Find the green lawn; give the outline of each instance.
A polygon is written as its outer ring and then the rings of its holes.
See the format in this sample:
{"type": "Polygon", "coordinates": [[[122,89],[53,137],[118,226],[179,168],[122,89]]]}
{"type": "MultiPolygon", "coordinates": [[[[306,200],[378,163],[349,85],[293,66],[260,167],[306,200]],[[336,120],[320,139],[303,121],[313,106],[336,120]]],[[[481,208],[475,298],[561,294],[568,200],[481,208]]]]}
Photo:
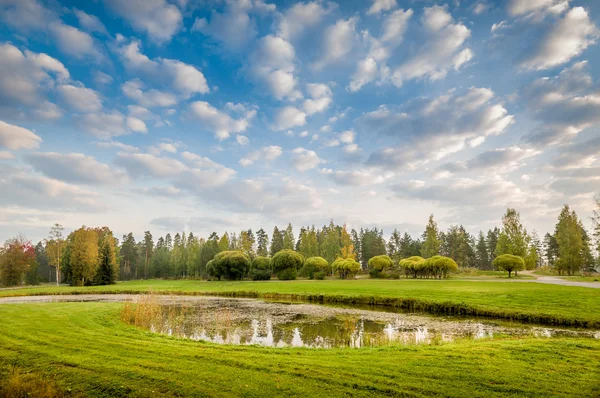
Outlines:
{"type": "Polygon", "coordinates": [[[280,396],[321,396],[325,397],[381,395],[415,397],[424,396],[465,397],[522,396],[598,396],[600,392],[600,341],[569,339],[518,339],[469,341],[432,346],[388,347],[373,349],[339,349],[325,350],[223,346],[177,339],[154,334],[127,325],[119,321],[120,303],[50,303],[44,304],[0,305],[0,375],[6,379],[7,372],[13,366],[47,380],[53,380],[57,388],[72,395],[95,396],[236,396],[257,397],[280,396]]]}
{"type": "Polygon", "coordinates": [[[242,282],[213,282],[190,280],[157,280],[122,282],[116,285],[80,288],[72,287],[40,287],[0,290],[0,296],[38,294],[145,292],[193,294],[212,294],[285,298],[293,294],[298,298],[310,298],[327,302],[376,303],[401,306],[407,306],[432,312],[461,313],[551,324],[561,324],[600,328],[600,290],[587,288],[520,282],[492,281],[426,280],[382,280],[361,279],[357,280],[292,281],[242,282]]]}

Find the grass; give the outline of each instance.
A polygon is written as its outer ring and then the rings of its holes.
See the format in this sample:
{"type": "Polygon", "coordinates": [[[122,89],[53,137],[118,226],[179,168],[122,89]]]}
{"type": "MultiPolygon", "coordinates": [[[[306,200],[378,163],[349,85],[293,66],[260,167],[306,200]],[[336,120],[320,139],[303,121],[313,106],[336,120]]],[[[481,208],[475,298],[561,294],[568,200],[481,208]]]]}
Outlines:
{"type": "Polygon", "coordinates": [[[229,282],[211,282],[192,280],[155,280],[122,282],[115,285],[79,288],[62,286],[53,286],[0,290],[0,296],[44,294],[105,293],[137,293],[144,292],[190,294],[206,294],[291,299],[310,299],[321,302],[330,302],[391,305],[410,309],[436,313],[478,315],[538,323],[600,328],[600,292],[595,289],[544,284],[495,281],[421,280],[382,280],[360,279],[361,280],[283,281],[251,282],[247,281],[229,282]]]}
{"type": "Polygon", "coordinates": [[[98,397],[147,396],[234,396],[257,397],[282,396],[309,396],[322,397],[382,395],[412,397],[428,396],[465,397],[523,396],[527,397],[568,396],[598,396],[600,392],[600,341],[572,339],[520,339],[469,341],[432,346],[391,347],[355,350],[349,349],[316,350],[297,348],[278,349],[257,347],[223,346],[178,339],[150,333],[119,321],[122,303],[50,303],[43,304],[0,305],[0,375],[6,384],[8,370],[16,366],[37,379],[52,380],[57,389],[66,395],[98,397]]]}

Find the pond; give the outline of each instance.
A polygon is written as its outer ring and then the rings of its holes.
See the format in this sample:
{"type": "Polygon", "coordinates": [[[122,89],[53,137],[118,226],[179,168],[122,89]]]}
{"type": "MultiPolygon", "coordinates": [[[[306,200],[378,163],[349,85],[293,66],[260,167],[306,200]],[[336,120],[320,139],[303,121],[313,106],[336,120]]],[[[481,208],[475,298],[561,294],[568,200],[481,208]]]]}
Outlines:
{"type": "Polygon", "coordinates": [[[155,332],[172,336],[221,344],[256,345],[271,347],[300,347],[323,348],[346,347],[356,348],[392,345],[435,344],[463,339],[488,339],[511,336],[524,336],[542,338],[567,337],[600,338],[600,331],[553,328],[485,319],[445,317],[387,311],[377,311],[358,308],[334,307],[304,303],[288,303],[257,300],[213,297],[159,297],[141,297],[137,304],[124,310],[124,320],[155,332]]]}

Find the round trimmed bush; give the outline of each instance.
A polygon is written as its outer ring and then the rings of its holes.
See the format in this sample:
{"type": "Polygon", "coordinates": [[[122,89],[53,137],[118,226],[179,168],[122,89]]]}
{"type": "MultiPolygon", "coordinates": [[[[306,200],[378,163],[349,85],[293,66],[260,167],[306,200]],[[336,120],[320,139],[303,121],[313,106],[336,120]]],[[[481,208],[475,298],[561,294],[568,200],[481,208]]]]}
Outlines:
{"type": "Polygon", "coordinates": [[[385,255],[378,255],[380,256],[375,256],[368,260],[368,264],[369,270],[369,274],[371,278],[380,278],[385,271],[392,268],[393,262],[389,256],[385,255]]]}
{"type": "Polygon", "coordinates": [[[340,279],[345,279],[350,277],[354,277],[360,270],[361,267],[359,263],[353,259],[350,258],[346,259],[339,258],[332,263],[332,268],[335,273],[337,273],[340,279]]]}
{"type": "Polygon", "coordinates": [[[495,258],[492,263],[495,268],[502,270],[507,271],[510,279],[513,270],[516,274],[516,271],[521,270],[525,268],[525,263],[523,258],[519,256],[508,254],[504,254],[495,258]]]}
{"type": "Polygon", "coordinates": [[[246,276],[250,268],[251,262],[250,257],[241,251],[224,251],[218,253],[211,261],[212,275],[218,279],[223,278],[229,280],[240,280],[246,276]]]}
{"type": "Polygon", "coordinates": [[[301,276],[305,276],[310,279],[314,279],[316,273],[321,272],[325,275],[329,269],[329,264],[326,259],[316,256],[308,258],[304,261],[304,266],[300,269],[299,274],[301,276]]]}
{"type": "Polygon", "coordinates": [[[252,267],[249,275],[252,280],[270,280],[272,273],[272,259],[267,257],[259,256],[252,261],[252,267]]]}
{"type": "Polygon", "coordinates": [[[431,276],[439,278],[447,278],[451,272],[458,272],[458,266],[456,262],[452,259],[448,257],[442,256],[434,256],[425,260],[424,269],[426,276],[431,276]]]}
{"type": "Polygon", "coordinates": [[[321,272],[316,272],[314,275],[314,279],[319,280],[324,280],[327,274],[325,272],[319,271],[321,272]]]}
{"type": "Polygon", "coordinates": [[[408,258],[400,260],[399,265],[404,269],[407,277],[409,274],[416,278],[419,272],[424,266],[425,258],[418,256],[413,256],[408,258]]]}
{"type": "Polygon", "coordinates": [[[299,253],[292,250],[286,249],[278,252],[273,256],[272,261],[273,271],[280,280],[295,280],[297,277],[297,270],[301,268],[304,262],[304,257],[299,253]]]}

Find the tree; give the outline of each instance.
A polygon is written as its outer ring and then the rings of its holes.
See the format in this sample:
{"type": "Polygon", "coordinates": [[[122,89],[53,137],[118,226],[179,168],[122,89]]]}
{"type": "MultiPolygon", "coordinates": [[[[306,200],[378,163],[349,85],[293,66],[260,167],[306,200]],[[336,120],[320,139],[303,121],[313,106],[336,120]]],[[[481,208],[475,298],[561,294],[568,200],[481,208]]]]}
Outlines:
{"type": "Polygon", "coordinates": [[[107,285],[116,283],[118,272],[118,266],[115,253],[115,240],[111,234],[103,237],[101,240],[99,252],[99,262],[94,279],[94,285],[107,285]]]}
{"type": "Polygon", "coordinates": [[[322,257],[316,257],[310,257],[304,260],[304,266],[300,270],[299,274],[302,276],[305,276],[309,279],[315,279],[315,274],[322,273],[323,277],[329,273],[329,263],[322,257]]]}
{"type": "Polygon", "coordinates": [[[361,230],[362,239],[361,244],[362,261],[361,261],[363,270],[368,268],[368,260],[373,257],[386,254],[386,246],[385,241],[383,238],[383,231],[375,227],[371,229],[361,230]]]}
{"type": "MultiPolygon", "coordinates": [[[[137,274],[137,268],[136,264],[138,253],[135,239],[132,232],[128,234],[123,236],[120,250],[123,279],[131,279],[133,274],[136,278],[137,274]]],[[[166,235],[170,239],[170,235],[166,235]]]]}
{"type": "Polygon", "coordinates": [[[26,273],[34,266],[36,258],[35,255],[35,250],[30,241],[28,241],[21,236],[8,240],[0,250],[0,284],[7,286],[14,286],[22,284],[26,273]]]}
{"type": "Polygon", "coordinates": [[[263,257],[267,257],[268,255],[268,235],[262,228],[258,230],[256,235],[257,239],[257,255],[263,257]]]}
{"type": "Polygon", "coordinates": [[[270,249],[270,254],[272,258],[276,253],[277,253],[282,250],[284,245],[283,240],[283,235],[275,225],[272,235],[270,249]]]}
{"type": "Polygon", "coordinates": [[[491,264],[490,257],[488,250],[488,246],[486,242],[485,237],[482,231],[479,231],[478,239],[476,247],[476,256],[477,268],[484,270],[487,270],[491,268],[491,264]]]}
{"type": "Polygon", "coordinates": [[[219,238],[215,231],[209,237],[205,244],[204,244],[200,253],[200,267],[199,274],[204,277],[208,276],[208,264],[219,252],[218,242],[219,238]]]}
{"type": "Polygon", "coordinates": [[[319,255],[319,248],[317,239],[317,235],[314,224],[310,230],[306,229],[300,241],[299,252],[306,258],[314,257],[319,255]]]}
{"type": "Polygon", "coordinates": [[[257,255],[254,250],[255,242],[255,238],[253,233],[251,229],[240,233],[239,241],[240,241],[241,250],[252,259],[257,255]]]}
{"type": "Polygon", "coordinates": [[[524,269],[525,263],[522,257],[510,254],[503,254],[498,256],[494,259],[492,263],[495,268],[502,270],[507,271],[510,279],[513,270],[515,273],[519,270],[524,269]]]}
{"type": "Polygon", "coordinates": [[[215,277],[219,279],[223,278],[229,280],[241,280],[246,276],[250,268],[251,262],[250,257],[246,254],[240,251],[225,251],[217,253],[212,261],[212,265],[210,272],[210,276],[215,277]]]}
{"type": "Polygon", "coordinates": [[[526,230],[521,223],[520,218],[520,214],[514,209],[508,208],[502,219],[503,225],[495,251],[496,256],[504,254],[512,254],[524,258],[527,254],[527,250],[530,238],[526,230]]]}
{"type": "Polygon", "coordinates": [[[394,264],[398,264],[399,260],[402,258],[400,250],[402,245],[402,237],[396,228],[394,229],[387,244],[387,253],[394,263],[394,264]]]}
{"type": "Polygon", "coordinates": [[[337,229],[335,225],[331,219],[329,226],[324,228],[321,233],[324,234],[324,238],[320,248],[320,252],[323,258],[324,258],[329,262],[327,263],[332,263],[338,256],[340,252],[340,237],[337,229]]]}
{"type": "Polygon", "coordinates": [[[61,261],[66,245],[63,235],[64,228],[60,224],[56,223],[51,229],[50,231],[48,240],[46,242],[46,252],[48,256],[49,261],[49,265],[55,268],[56,272],[56,282],[57,286],[60,284],[61,278],[60,270],[61,266],[61,261]]]}
{"type": "Polygon", "coordinates": [[[549,265],[553,267],[555,264],[555,262],[559,255],[559,250],[557,241],[555,236],[547,232],[544,237],[543,246],[544,250],[544,254],[549,265]]]}
{"type": "Polygon", "coordinates": [[[444,256],[433,256],[418,264],[420,265],[419,270],[423,276],[428,277],[432,277],[440,279],[444,278],[448,278],[451,272],[457,272],[459,268],[457,263],[452,259],[448,257],[444,256]]]}
{"type": "Polygon", "coordinates": [[[351,258],[337,258],[332,264],[332,269],[334,273],[337,273],[340,279],[344,279],[348,278],[353,277],[360,271],[361,267],[360,263],[355,260],[351,258]]]}
{"type": "Polygon", "coordinates": [[[276,253],[272,258],[273,271],[280,280],[293,280],[297,278],[297,270],[301,268],[304,262],[304,257],[299,253],[295,251],[287,249],[285,249],[276,253]]]}
{"type": "Polygon", "coordinates": [[[293,232],[293,228],[291,223],[289,223],[286,229],[283,233],[283,249],[295,250],[295,238],[293,232]]]}
{"type": "Polygon", "coordinates": [[[91,284],[95,275],[98,264],[98,258],[99,254],[98,245],[98,235],[96,231],[89,228],[83,227],[74,231],[70,258],[70,265],[72,276],[72,284],[79,286],[85,286],[91,284]]]}
{"type": "Polygon", "coordinates": [[[412,256],[408,258],[402,259],[399,263],[400,267],[402,267],[405,271],[406,276],[411,275],[416,279],[418,275],[421,267],[424,264],[425,260],[422,256],[412,256]]]}
{"type": "Polygon", "coordinates": [[[148,271],[149,265],[151,261],[154,249],[154,244],[153,237],[150,231],[144,231],[144,243],[143,245],[145,258],[144,267],[144,279],[148,279],[148,271]]]}
{"type": "Polygon", "coordinates": [[[356,261],[356,254],[354,250],[354,246],[351,237],[348,233],[345,224],[341,231],[340,241],[341,245],[340,252],[340,258],[349,258],[356,261]]]}
{"type": "Polygon", "coordinates": [[[225,232],[219,241],[218,245],[219,249],[221,252],[225,251],[229,251],[230,247],[230,243],[229,236],[227,232],[225,232]]]}
{"type": "Polygon", "coordinates": [[[41,241],[35,246],[34,251],[35,249],[36,262],[38,265],[38,272],[40,281],[42,280],[46,280],[50,283],[53,279],[53,267],[49,266],[49,261],[44,244],[45,243],[41,241]]]}
{"type": "Polygon", "coordinates": [[[423,234],[423,241],[421,249],[421,253],[422,257],[426,258],[434,256],[439,254],[440,250],[440,245],[439,232],[437,224],[434,220],[434,216],[435,215],[431,214],[427,225],[425,230],[423,234]]]}
{"type": "Polygon", "coordinates": [[[262,256],[257,256],[252,262],[251,270],[249,275],[252,280],[270,280],[272,273],[272,259],[268,257],[262,256]]]}
{"type": "Polygon", "coordinates": [[[393,267],[394,263],[390,257],[386,255],[378,255],[380,256],[375,256],[368,260],[368,264],[369,270],[369,274],[371,278],[378,278],[382,276],[385,272],[393,267]]]}
{"type": "Polygon", "coordinates": [[[582,227],[575,212],[570,210],[568,205],[565,205],[561,211],[555,231],[555,235],[558,246],[558,258],[556,261],[556,266],[560,273],[566,272],[568,275],[572,275],[581,269],[584,263],[584,244],[582,227]]]}
{"type": "Polygon", "coordinates": [[[538,255],[537,249],[534,245],[530,245],[527,254],[524,259],[525,265],[525,269],[528,270],[532,270],[536,268],[537,266],[539,256],[538,255]]]}

